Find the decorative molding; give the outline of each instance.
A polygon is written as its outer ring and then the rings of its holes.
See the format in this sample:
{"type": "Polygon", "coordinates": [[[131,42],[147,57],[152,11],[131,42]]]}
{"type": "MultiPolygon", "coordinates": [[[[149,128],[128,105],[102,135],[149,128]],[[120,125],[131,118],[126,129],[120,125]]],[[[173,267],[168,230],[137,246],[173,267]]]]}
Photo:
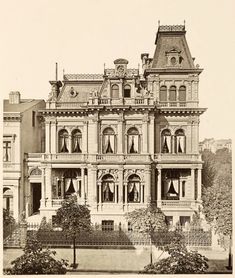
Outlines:
{"type": "Polygon", "coordinates": [[[98,182],[102,182],[103,177],[108,174],[112,175],[114,179],[115,182],[118,182],[118,174],[119,170],[117,169],[99,169],[97,172],[97,180],[98,182]]]}

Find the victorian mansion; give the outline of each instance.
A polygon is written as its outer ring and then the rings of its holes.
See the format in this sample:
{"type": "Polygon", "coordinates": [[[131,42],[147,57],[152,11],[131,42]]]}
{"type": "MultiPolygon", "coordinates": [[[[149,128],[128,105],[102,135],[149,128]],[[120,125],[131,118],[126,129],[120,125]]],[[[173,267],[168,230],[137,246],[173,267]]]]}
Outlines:
{"type": "Polygon", "coordinates": [[[151,201],[155,201],[165,214],[168,222],[174,224],[178,221],[182,225],[190,221],[193,214],[201,204],[201,176],[202,162],[198,147],[199,143],[199,116],[206,110],[199,107],[198,85],[199,75],[202,71],[191,56],[185,36],[185,25],[165,26],[159,25],[155,42],[155,51],[152,58],[148,53],[141,54],[142,70],[128,67],[128,60],[121,58],[115,60],[112,68],[105,68],[103,74],[64,74],[63,80],[50,81],[51,89],[45,108],[38,111],[45,131],[45,152],[28,153],[25,157],[27,181],[24,190],[24,205],[27,217],[36,213],[51,219],[65,197],[76,193],[79,203],[90,205],[92,223],[126,226],[125,213],[134,209],[144,207],[151,201]]]}

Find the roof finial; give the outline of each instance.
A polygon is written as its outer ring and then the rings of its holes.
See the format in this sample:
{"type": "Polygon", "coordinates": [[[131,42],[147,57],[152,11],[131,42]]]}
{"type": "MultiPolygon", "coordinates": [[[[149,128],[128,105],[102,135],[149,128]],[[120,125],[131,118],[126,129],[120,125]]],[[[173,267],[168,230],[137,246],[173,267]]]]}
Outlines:
{"type": "Polygon", "coordinates": [[[160,27],[160,20],[158,20],[158,27],[160,27]]]}
{"type": "Polygon", "coordinates": [[[56,66],[55,73],[56,75],[55,76],[57,82],[58,79],[58,65],[56,61],[56,66]]]}
{"type": "Polygon", "coordinates": [[[184,26],[185,28],[186,21],[184,19],[184,26]]]}

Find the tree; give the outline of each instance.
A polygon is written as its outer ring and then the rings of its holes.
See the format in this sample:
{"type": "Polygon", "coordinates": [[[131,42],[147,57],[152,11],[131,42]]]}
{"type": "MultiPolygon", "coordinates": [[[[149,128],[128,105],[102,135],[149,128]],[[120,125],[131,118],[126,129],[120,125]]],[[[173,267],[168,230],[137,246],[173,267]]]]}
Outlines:
{"type": "Polygon", "coordinates": [[[154,235],[157,231],[167,231],[167,226],[165,220],[165,216],[161,210],[154,203],[150,203],[147,208],[144,208],[136,209],[133,211],[126,214],[125,217],[132,227],[134,231],[136,231],[141,234],[146,235],[149,237],[150,241],[150,264],[152,264],[152,239],[154,235]]]}
{"type": "Polygon", "coordinates": [[[62,202],[62,206],[57,211],[55,219],[55,223],[62,228],[62,232],[64,233],[66,237],[71,238],[72,238],[73,242],[73,263],[71,267],[76,268],[77,264],[76,263],[76,239],[80,232],[90,232],[91,228],[91,226],[90,211],[86,205],[81,205],[77,203],[77,197],[75,196],[71,196],[70,198],[66,199],[62,202]]]}
{"type": "Polygon", "coordinates": [[[142,273],[155,274],[190,274],[195,273],[199,274],[201,273],[205,273],[208,268],[208,259],[204,256],[195,251],[188,251],[184,240],[184,236],[180,230],[173,231],[168,231],[168,239],[169,237],[168,243],[161,247],[161,249],[169,254],[168,258],[164,258],[153,264],[146,265],[142,273]]]}
{"type": "Polygon", "coordinates": [[[4,226],[7,226],[11,224],[15,224],[15,219],[10,215],[9,210],[8,210],[4,208],[3,209],[3,222],[4,226]]]}
{"type": "Polygon", "coordinates": [[[38,240],[36,234],[31,234],[27,239],[25,248],[23,249],[24,253],[23,255],[19,257],[15,260],[10,263],[13,264],[13,268],[10,270],[10,274],[66,274],[66,268],[67,264],[66,260],[59,261],[51,256],[57,253],[54,251],[50,251],[49,249],[43,250],[41,244],[38,240]]]}

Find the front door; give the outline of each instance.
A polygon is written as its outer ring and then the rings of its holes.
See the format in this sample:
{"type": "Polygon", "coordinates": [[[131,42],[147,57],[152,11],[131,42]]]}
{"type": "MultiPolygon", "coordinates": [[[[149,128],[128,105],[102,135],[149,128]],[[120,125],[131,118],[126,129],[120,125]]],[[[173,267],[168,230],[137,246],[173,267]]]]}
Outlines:
{"type": "Polygon", "coordinates": [[[33,213],[38,212],[39,212],[40,205],[41,195],[41,184],[39,183],[33,183],[32,186],[33,208],[33,213]]]}

